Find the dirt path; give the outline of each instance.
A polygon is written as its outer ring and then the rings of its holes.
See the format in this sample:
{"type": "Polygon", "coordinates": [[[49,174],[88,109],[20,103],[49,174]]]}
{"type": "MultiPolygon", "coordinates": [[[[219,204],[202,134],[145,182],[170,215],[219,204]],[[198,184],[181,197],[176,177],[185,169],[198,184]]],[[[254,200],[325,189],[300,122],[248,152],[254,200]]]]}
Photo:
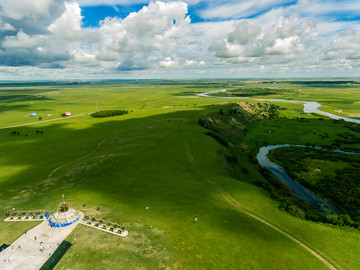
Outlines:
{"type": "MultiPolygon", "coordinates": [[[[40,269],[43,264],[48,260],[58,247],[58,243],[60,244],[75,228],[80,223],[78,221],[68,226],[61,228],[54,228],[49,226],[49,222],[45,220],[12,243],[9,247],[0,253],[0,269],[9,270],[31,270],[40,269]],[[41,252],[40,249],[43,245],[45,251],[41,252]],[[40,245],[41,241],[44,244],[40,245]]],[[[82,219],[82,215],[80,219],[82,219]]]]}
{"type": "Polygon", "coordinates": [[[207,182],[215,188],[217,192],[221,194],[226,201],[239,211],[258,221],[275,230],[297,244],[302,247],[318,259],[325,265],[330,269],[334,270],[343,268],[336,264],[336,267],[332,264],[326,259],[324,258],[324,254],[320,255],[318,250],[318,252],[312,249],[304,243],[297,239],[293,236],[276,226],[272,224],[258,216],[245,210],[237,200],[236,200],[226,191],[218,184],[211,180],[197,165],[194,156],[192,155],[190,147],[184,133],[184,126],[186,125],[187,121],[182,124],[181,129],[184,145],[185,150],[188,160],[196,172],[207,182]]]}
{"type": "MultiPolygon", "coordinates": [[[[89,156],[96,152],[104,142],[105,142],[113,136],[118,134],[122,131],[119,131],[105,138],[99,142],[93,150],[83,156],[80,157],[61,165],[53,170],[53,171],[49,173],[47,179],[50,179],[54,173],[66,166],[89,156]]],[[[71,186],[87,181],[86,177],[85,179],[75,182],[67,184],[64,184],[57,188],[53,189],[50,190],[37,195],[22,199],[12,203],[11,205],[15,206],[20,204],[26,201],[49,194],[50,194],[57,191],[62,190],[71,186]]]]}
{"type": "Polygon", "coordinates": [[[97,151],[100,146],[106,141],[117,133],[115,133],[105,138],[97,144],[97,145],[92,151],[87,154],[76,159],[68,162],[60,166],[55,169],[48,175],[48,179],[52,177],[52,176],[55,172],[69,164],[72,164],[93,154],[93,153],[97,151]]]}

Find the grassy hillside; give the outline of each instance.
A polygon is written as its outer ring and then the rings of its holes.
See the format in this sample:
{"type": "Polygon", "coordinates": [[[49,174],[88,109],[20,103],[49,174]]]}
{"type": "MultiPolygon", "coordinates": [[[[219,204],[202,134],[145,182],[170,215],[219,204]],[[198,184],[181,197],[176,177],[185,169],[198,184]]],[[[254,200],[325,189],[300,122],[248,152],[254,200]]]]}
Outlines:
{"type": "MultiPolygon", "coordinates": [[[[223,103],[233,101],[195,96],[191,92],[209,91],[225,86],[223,81],[210,85],[191,82],[173,83],[144,82],[140,83],[119,83],[71,86],[52,95],[51,99],[32,101],[27,97],[1,103],[1,127],[31,122],[39,122],[33,125],[0,130],[1,148],[0,209],[47,209],[54,211],[60,202],[62,193],[71,205],[87,214],[124,225],[130,233],[127,238],[118,238],[80,225],[67,239],[72,245],[55,269],[79,269],[92,268],[95,263],[98,269],[156,269],[160,268],[181,269],[225,268],[238,269],[326,269],[325,265],[301,246],[249,214],[254,214],[286,232],[319,253],[337,267],[354,269],[359,265],[360,235],[358,231],[301,220],[281,211],[265,191],[244,178],[262,178],[246,153],[239,161],[240,166],[248,169],[248,174],[239,180],[230,175],[224,154],[227,150],[213,138],[205,134],[206,130],[198,124],[198,119],[227,108],[223,103]],[[108,118],[93,118],[86,114],[95,111],[96,100],[99,110],[128,110],[130,114],[108,118]],[[54,121],[44,122],[65,111],[85,115],[54,121]],[[44,114],[43,120],[24,118],[29,110],[44,114]],[[20,135],[10,135],[14,129],[20,135]],[[235,202],[229,203],[229,195],[235,202]]],[[[330,137],[333,131],[328,122],[300,114],[301,104],[275,102],[286,108],[280,113],[290,119],[272,119],[249,124],[247,134],[233,134],[239,141],[239,150],[253,151],[263,143],[300,142],[324,143],[320,136],[325,126],[330,137]],[[309,122],[299,122],[292,117],[306,117],[309,122]]],[[[9,243],[25,229],[21,226],[0,222],[0,241],[9,243]]],[[[17,95],[24,94],[19,88],[17,95]]]]}

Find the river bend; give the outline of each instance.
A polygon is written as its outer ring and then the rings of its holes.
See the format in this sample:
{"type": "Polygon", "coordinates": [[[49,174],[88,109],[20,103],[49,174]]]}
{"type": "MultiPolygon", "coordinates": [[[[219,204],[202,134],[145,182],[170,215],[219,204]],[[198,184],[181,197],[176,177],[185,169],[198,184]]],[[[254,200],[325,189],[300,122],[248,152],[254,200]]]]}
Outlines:
{"type": "MultiPolygon", "coordinates": [[[[268,99],[266,100],[276,101],[280,101],[299,102],[304,103],[304,110],[303,108],[304,113],[317,113],[317,114],[329,117],[333,119],[339,120],[343,120],[349,122],[360,124],[360,119],[345,117],[334,114],[317,109],[322,106],[321,105],[321,104],[317,102],[307,101],[292,100],[282,99],[268,99]]],[[[212,96],[209,94],[216,93],[224,93],[228,90],[226,89],[221,89],[220,91],[214,92],[209,92],[201,93],[197,94],[198,96],[216,98],[237,99],[248,99],[253,97],[230,97],[212,96]]]]}
{"type": "MultiPolygon", "coordinates": [[[[271,171],[273,175],[283,182],[290,190],[293,194],[305,200],[315,207],[314,208],[321,212],[331,214],[343,214],[332,203],[318,196],[300,184],[292,180],[281,166],[271,161],[267,156],[270,150],[283,147],[288,147],[292,146],[297,147],[305,147],[307,146],[297,145],[281,144],[283,145],[270,145],[261,147],[257,155],[257,159],[260,165],[271,171]]],[[[356,123],[360,125],[360,119],[344,117],[317,109],[322,105],[317,102],[292,100],[278,99],[267,99],[273,101],[285,101],[300,102],[304,103],[304,113],[315,113],[329,117],[333,119],[356,123]]],[[[212,96],[209,94],[221,92],[223,93],[227,91],[226,89],[221,89],[220,91],[214,92],[208,92],[197,94],[198,96],[216,98],[239,99],[248,99],[251,97],[230,97],[212,96]]],[[[340,150],[331,150],[323,149],[320,147],[313,147],[316,149],[339,152],[349,154],[358,154],[354,152],[347,152],[340,150]]]]}

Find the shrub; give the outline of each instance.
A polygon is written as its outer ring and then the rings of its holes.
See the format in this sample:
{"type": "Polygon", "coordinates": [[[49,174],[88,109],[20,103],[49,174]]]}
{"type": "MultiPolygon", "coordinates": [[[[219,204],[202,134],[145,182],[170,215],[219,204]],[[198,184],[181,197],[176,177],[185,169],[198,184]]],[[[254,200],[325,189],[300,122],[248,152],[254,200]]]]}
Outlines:
{"type": "Polygon", "coordinates": [[[227,141],[220,135],[216,133],[210,131],[205,134],[209,136],[210,136],[217,140],[220,143],[226,147],[230,146],[229,145],[227,141]]]}
{"type": "Polygon", "coordinates": [[[231,155],[225,155],[226,160],[231,163],[234,164],[238,163],[238,159],[237,158],[234,154],[229,154],[231,155]]]}
{"type": "Polygon", "coordinates": [[[200,118],[198,120],[198,124],[202,126],[203,127],[207,126],[205,124],[205,120],[204,120],[200,118]]]}
{"type": "Polygon", "coordinates": [[[296,206],[292,204],[286,207],[286,211],[290,213],[292,215],[296,217],[300,218],[304,220],[305,218],[305,214],[303,210],[296,206]]]}

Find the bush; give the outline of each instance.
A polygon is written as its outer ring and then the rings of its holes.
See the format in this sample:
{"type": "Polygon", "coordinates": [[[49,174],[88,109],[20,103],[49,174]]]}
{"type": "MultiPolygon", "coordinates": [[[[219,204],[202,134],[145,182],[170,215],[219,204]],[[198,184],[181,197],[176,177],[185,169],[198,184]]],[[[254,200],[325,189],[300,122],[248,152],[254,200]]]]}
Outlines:
{"type": "Polygon", "coordinates": [[[96,112],[91,114],[92,117],[97,118],[102,118],[116,116],[121,115],[128,114],[128,111],[124,110],[104,110],[106,111],[102,111],[96,112]]]}
{"type": "Polygon", "coordinates": [[[202,126],[203,127],[205,127],[205,120],[204,120],[200,118],[199,120],[198,118],[198,124],[202,126]]]}
{"type": "Polygon", "coordinates": [[[234,164],[238,163],[238,159],[237,158],[234,154],[229,154],[231,155],[225,155],[226,160],[231,163],[234,164]]]}
{"type": "Polygon", "coordinates": [[[210,131],[206,133],[206,135],[210,136],[217,140],[220,143],[226,147],[228,147],[229,146],[227,141],[220,135],[216,133],[210,131]]]}
{"type": "Polygon", "coordinates": [[[288,212],[292,215],[296,217],[300,218],[304,220],[305,218],[305,214],[303,210],[296,206],[292,204],[287,206],[286,211],[288,212]]]}

